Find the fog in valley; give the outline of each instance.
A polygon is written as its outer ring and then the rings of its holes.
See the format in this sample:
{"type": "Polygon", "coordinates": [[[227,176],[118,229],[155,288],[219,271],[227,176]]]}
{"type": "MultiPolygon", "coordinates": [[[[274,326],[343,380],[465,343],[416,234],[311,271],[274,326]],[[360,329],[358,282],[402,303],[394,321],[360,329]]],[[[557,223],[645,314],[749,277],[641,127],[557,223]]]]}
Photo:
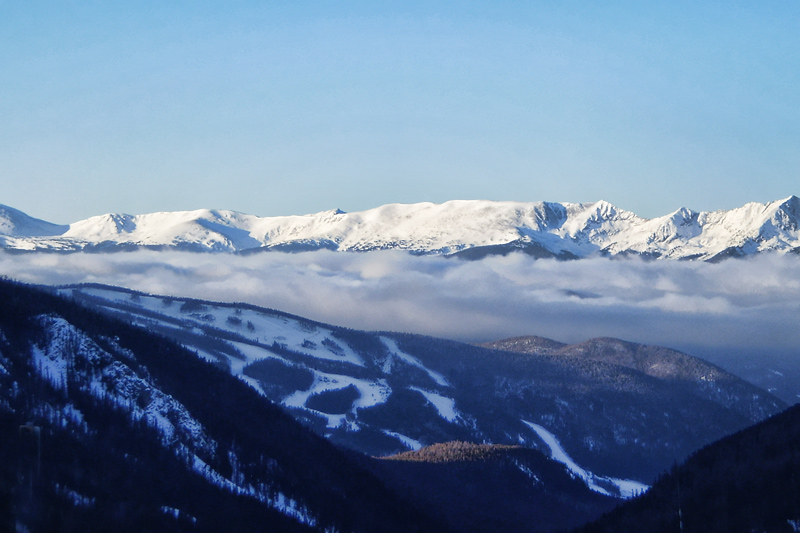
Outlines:
{"type": "Polygon", "coordinates": [[[248,256],[175,252],[141,251],[109,254],[0,254],[0,268],[11,278],[31,283],[64,284],[91,282],[127,287],[155,294],[193,297],[227,302],[238,301],[281,310],[328,323],[359,329],[413,332],[464,341],[487,341],[511,336],[535,334],[571,343],[599,336],[611,336],[639,342],[707,352],[755,350],[788,353],[799,343],[800,270],[796,256],[767,255],[718,263],[595,259],[564,262],[535,260],[520,253],[471,261],[432,256],[417,256],[395,251],[344,253],[321,251],[295,254],[265,253],[248,256]]]}

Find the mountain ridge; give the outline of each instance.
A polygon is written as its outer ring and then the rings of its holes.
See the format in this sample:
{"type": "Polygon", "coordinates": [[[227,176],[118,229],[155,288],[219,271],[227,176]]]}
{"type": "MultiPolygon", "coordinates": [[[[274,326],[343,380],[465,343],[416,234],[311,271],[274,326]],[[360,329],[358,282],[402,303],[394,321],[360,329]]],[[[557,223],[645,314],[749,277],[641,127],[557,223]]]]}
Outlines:
{"type": "Polygon", "coordinates": [[[164,337],[102,315],[34,287],[0,279],[0,427],[6,437],[0,440],[0,530],[19,531],[280,531],[436,531],[449,529],[435,518],[418,512],[371,473],[367,459],[335,446],[301,426],[281,408],[254,392],[249,386],[164,337]]]}
{"type": "Polygon", "coordinates": [[[786,405],[765,391],[722,374],[705,381],[691,378],[688,384],[671,382],[624,366],[579,357],[518,354],[417,335],[386,332],[367,332],[332,326],[256,306],[160,296],[89,283],[51,289],[86,306],[114,315],[178,342],[241,379],[286,409],[298,420],[338,444],[371,455],[387,455],[433,443],[457,440],[534,446],[554,456],[567,456],[591,481],[607,477],[648,481],[679,457],[704,444],[780,410],[786,405]]]}
{"type": "Polygon", "coordinates": [[[728,211],[698,212],[683,208],[661,217],[646,219],[603,200],[591,203],[575,203],[456,200],[443,203],[388,204],[364,211],[346,213],[338,209],[305,215],[262,217],[232,211],[206,209],[133,215],[108,213],[65,225],[58,225],[33,218],[17,210],[0,205],[0,248],[19,251],[109,251],[144,248],[236,253],[315,250],[360,251],[395,249],[426,255],[455,255],[470,259],[519,251],[538,257],[572,259],[596,256],[617,256],[638,255],[648,258],[719,260],[770,251],[785,253],[800,251],[800,198],[794,195],[771,203],[750,203],[728,211]]]}
{"type": "Polygon", "coordinates": [[[749,419],[755,421],[758,417],[745,402],[741,402],[736,399],[747,396],[744,380],[707,361],[670,348],[641,344],[610,337],[598,337],[574,344],[566,344],[536,336],[518,337],[480,344],[479,346],[518,353],[554,357],[568,357],[616,365],[634,370],[655,378],[680,384],[688,393],[704,397],[723,404],[749,419]],[[723,392],[719,387],[723,382],[728,390],[723,392]]]}

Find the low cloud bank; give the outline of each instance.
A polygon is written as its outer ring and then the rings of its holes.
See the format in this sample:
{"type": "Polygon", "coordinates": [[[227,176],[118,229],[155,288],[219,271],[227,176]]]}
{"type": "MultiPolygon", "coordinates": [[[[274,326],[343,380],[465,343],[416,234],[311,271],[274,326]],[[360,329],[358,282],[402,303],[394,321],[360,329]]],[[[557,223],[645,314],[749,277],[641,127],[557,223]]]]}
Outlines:
{"type": "Polygon", "coordinates": [[[751,349],[798,352],[800,338],[800,258],[768,255],[718,263],[593,259],[565,262],[532,259],[519,253],[471,262],[439,257],[418,257],[395,251],[360,253],[313,252],[296,254],[266,253],[249,256],[142,251],[110,254],[0,254],[0,274],[26,282],[48,284],[95,282],[132,288],[150,293],[252,303],[356,329],[406,331],[465,341],[484,341],[519,335],[536,334],[572,343],[601,335],[680,348],[751,349]]]}

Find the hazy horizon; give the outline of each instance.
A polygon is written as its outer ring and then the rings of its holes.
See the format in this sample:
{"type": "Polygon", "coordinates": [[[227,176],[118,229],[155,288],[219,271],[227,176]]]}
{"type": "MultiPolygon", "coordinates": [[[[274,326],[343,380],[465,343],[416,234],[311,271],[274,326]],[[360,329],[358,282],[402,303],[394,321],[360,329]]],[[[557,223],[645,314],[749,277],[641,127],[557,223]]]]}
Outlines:
{"type": "Polygon", "coordinates": [[[796,353],[800,338],[796,324],[800,311],[800,270],[795,256],[765,255],[716,263],[597,258],[574,261],[536,260],[521,254],[470,261],[387,251],[348,253],[321,251],[292,254],[266,253],[252,256],[140,251],[110,254],[37,254],[0,253],[0,269],[8,276],[25,282],[47,284],[104,283],[156,294],[255,304],[323,322],[356,329],[402,331],[472,342],[535,334],[566,342],[578,342],[594,337],[615,337],[631,341],[683,349],[693,346],[708,352],[753,350],[796,353]]]}

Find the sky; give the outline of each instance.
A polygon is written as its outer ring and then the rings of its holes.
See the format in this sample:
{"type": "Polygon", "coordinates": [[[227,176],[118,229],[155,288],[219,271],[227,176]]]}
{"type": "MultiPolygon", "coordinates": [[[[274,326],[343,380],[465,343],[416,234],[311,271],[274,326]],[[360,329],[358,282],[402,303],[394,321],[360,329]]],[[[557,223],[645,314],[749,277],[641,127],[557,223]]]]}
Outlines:
{"type": "Polygon", "coordinates": [[[140,213],[208,208],[234,210],[261,216],[311,213],[336,208],[355,212],[388,203],[468,199],[589,202],[604,199],[647,218],[664,215],[684,206],[696,210],[730,209],[752,201],[765,202],[800,193],[800,2],[679,1],[307,2],[187,1],[165,2],[0,2],[0,203],[59,224],[109,212],[140,213]]]}

